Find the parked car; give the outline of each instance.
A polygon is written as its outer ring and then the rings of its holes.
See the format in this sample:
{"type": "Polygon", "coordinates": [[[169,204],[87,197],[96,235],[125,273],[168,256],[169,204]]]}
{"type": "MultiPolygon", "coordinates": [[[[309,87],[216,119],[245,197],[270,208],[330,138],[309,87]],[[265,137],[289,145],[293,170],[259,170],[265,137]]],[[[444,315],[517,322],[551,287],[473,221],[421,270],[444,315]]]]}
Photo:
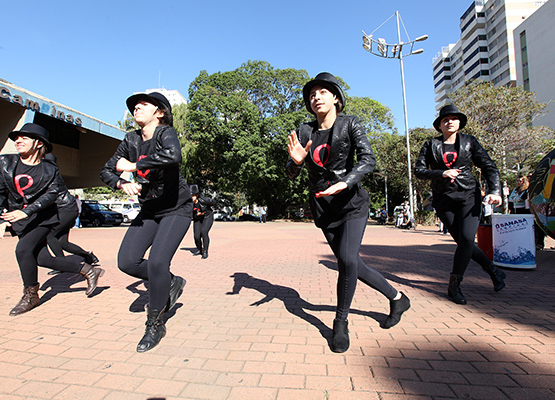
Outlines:
{"type": "Polygon", "coordinates": [[[136,217],[140,211],[140,204],[137,202],[132,202],[118,201],[116,202],[102,202],[99,204],[104,204],[113,211],[121,213],[123,216],[123,222],[127,223],[133,221],[136,217]]]}
{"type": "Polygon", "coordinates": [[[83,226],[92,225],[97,227],[99,226],[106,225],[119,226],[123,221],[123,216],[121,213],[110,210],[106,205],[98,203],[97,201],[89,200],[82,200],[82,210],[80,216],[80,221],[83,226]]]}
{"type": "Polygon", "coordinates": [[[227,213],[225,211],[219,210],[214,210],[213,212],[214,216],[214,220],[219,221],[234,221],[235,218],[231,216],[227,213]]]}
{"type": "Polygon", "coordinates": [[[244,214],[240,216],[239,216],[238,220],[241,221],[259,221],[259,217],[252,214],[244,214]]]}

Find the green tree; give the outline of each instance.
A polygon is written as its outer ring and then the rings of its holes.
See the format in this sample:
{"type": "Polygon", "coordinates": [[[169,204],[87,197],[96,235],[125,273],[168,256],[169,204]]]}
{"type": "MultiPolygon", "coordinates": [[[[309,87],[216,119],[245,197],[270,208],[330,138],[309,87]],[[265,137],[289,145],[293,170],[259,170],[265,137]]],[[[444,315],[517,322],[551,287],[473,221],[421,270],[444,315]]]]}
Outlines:
{"type": "Polygon", "coordinates": [[[130,112],[126,111],[124,120],[123,121],[119,121],[118,119],[117,123],[118,127],[126,132],[127,132],[135,130],[139,128],[130,112]]]}
{"type": "MultiPolygon", "coordinates": [[[[306,111],[302,97],[302,87],[310,78],[305,70],[277,69],[264,61],[249,61],[233,71],[219,72],[209,75],[203,70],[189,87],[189,102],[185,116],[174,116],[176,124],[182,124],[183,130],[180,135],[184,151],[184,174],[189,181],[217,193],[220,197],[237,208],[242,202],[268,205],[270,215],[284,215],[290,207],[308,207],[307,173],[305,169],[297,180],[289,180],[285,174],[285,165],[288,159],[287,148],[287,135],[303,122],[311,120],[312,116],[306,111]]],[[[369,98],[348,97],[346,112],[357,115],[368,131],[369,136],[375,136],[393,129],[393,119],[389,109],[369,98]]],[[[339,80],[345,90],[349,87],[339,80]]]]}
{"type": "Polygon", "coordinates": [[[538,116],[543,115],[546,104],[536,101],[533,93],[525,91],[521,86],[515,87],[495,86],[490,82],[475,80],[468,85],[457,90],[449,95],[453,102],[468,118],[467,132],[477,137],[496,163],[500,171],[504,188],[507,188],[507,182],[522,170],[530,167],[537,159],[539,154],[545,154],[550,150],[548,146],[553,137],[553,131],[546,127],[540,126],[536,127],[531,124],[538,116]]]}

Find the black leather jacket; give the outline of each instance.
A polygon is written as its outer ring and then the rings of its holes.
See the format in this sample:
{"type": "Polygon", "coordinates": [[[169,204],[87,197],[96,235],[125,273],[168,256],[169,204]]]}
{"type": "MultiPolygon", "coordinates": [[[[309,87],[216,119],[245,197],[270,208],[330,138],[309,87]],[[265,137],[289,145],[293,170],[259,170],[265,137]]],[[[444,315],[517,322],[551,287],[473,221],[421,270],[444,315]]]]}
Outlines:
{"type": "MultiPolygon", "coordinates": [[[[487,194],[500,195],[501,191],[499,173],[495,164],[474,136],[458,133],[455,144],[455,148],[458,153],[457,159],[450,169],[460,169],[461,171],[455,181],[462,189],[469,190],[476,188],[477,182],[472,172],[471,167],[472,163],[483,171],[482,173],[487,182],[488,189],[487,194]]],[[[438,136],[425,142],[421,149],[420,153],[415,166],[415,175],[419,178],[432,180],[431,184],[434,198],[441,196],[447,189],[450,184],[450,179],[444,178],[442,175],[444,171],[449,169],[443,161],[443,136],[438,136]]]]}
{"type": "Polygon", "coordinates": [[[180,173],[181,150],[176,131],[170,126],[161,125],[156,128],[151,141],[150,153],[144,158],[138,161],[142,142],[141,130],[129,132],[120,144],[115,153],[105,165],[100,173],[101,180],[109,186],[115,189],[120,176],[116,169],[116,163],[122,157],[136,164],[138,170],[149,170],[148,179],[133,171],[135,181],[142,185],[140,199],[141,203],[146,200],[174,195],[182,185],[188,186],[180,173]]]}
{"type": "Polygon", "coordinates": [[[0,210],[7,209],[10,211],[21,210],[29,216],[37,213],[53,204],[58,196],[58,193],[64,189],[65,185],[60,175],[56,165],[45,161],[41,162],[42,172],[39,182],[33,186],[32,192],[27,192],[24,197],[18,193],[14,181],[14,175],[20,158],[19,154],[6,154],[0,156],[0,210]]]}
{"type": "Polygon", "coordinates": [[[214,199],[207,197],[203,197],[199,196],[196,203],[193,202],[193,219],[196,221],[204,220],[202,219],[207,218],[213,217],[213,213],[212,206],[214,206],[218,203],[214,199]],[[201,215],[196,215],[195,208],[201,211],[201,215]]]}
{"type": "MultiPolygon", "coordinates": [[[[323,167],[315,163],[311,151],[305,160],[305,162],[309,175],[309,188],[312,193],[324,190],[336,183],[342,181],[346,183],[350,189],[359,184],[365,175],[373,171],[376,164],[376,160],[368,139],[362,126],[356,117],[352,116],[338,115],[331,131],[332,138],[329,158],[327,164],[323,167]],[[355,152],[357,157],[357,163],[353,164],[355,152]]],[[[303,148],[311,138],[312,133],[318,130],[317,121],[313,121],[301,125],[297,131],[297,135],[303,148]]],[[[286,166],[288,176],[292,179],[298,176],[303,165],[298,165],[290,158],[286,166]]]]}
{"type": "MultiPolygon", "coordinates": [[[[78,212],[79,210],[74,196],[69,192],[65,183],[62,178],[63,187],[61,187],[56,200],[55,201],[58,211],[59,212],[78,212]]],[[[50,153],[49,152],[46,156],[44,161],[49,162],[53,164],[57,167],[57,158],[50,153]]]]}

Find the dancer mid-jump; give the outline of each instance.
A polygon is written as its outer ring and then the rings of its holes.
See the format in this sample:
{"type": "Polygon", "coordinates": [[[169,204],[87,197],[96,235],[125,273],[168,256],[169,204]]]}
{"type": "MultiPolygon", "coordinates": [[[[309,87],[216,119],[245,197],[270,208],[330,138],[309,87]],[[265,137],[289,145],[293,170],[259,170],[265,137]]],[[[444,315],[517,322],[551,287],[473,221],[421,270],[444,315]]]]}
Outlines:
{"type": "Polygon", "coordinates": [[[397,324],[400,320],[402,313],[410,308],[410,301],[405,295],[393,288],[381,274],[364,263],[359,254],[361,244],[368,218],[369,196],[360,183],[364,176],[372,171],[376,163],[373,152],[361,124],[355,117],[339,115],[345,104],[345,98],[336,78],[328,73],[321,73],[303,87],[303,97],[307,110],[317,117],[315,121],[301,125],[297,131],[289,135],[288,149],[290,156],[286,169],[290,178],[297,177],[304,163],[307,168],[309,176],[310,204],[315,223],[321,229],[338,261],[337,304],[336,316],[333,325],[333,334],[331,348],[333,352],[345,352],[349,347],[348,324],[347,318],[356,287],[358,278],[390,299],[390,313],[382,326],[387,329],[397,324]],[[354,157],[355,153],[357,160],[355,164],[354,157]]]}
{"type": "Polygon", "coordinates": [[[140,128],[127,134],[112,157],[106,164],[100,174],[101,179],[112,188],[119,188],[129,195],[139,195],[141,210],[128,229],[119,249],[118,258],[118,267],[124,272],[134,277],[148,281],[149,303],[147,307],[147,318],[145,334],[137,346],[137,352],[145,352],[157,345],[165,335],[166,331],[163,315],[175,304],[185,284],[185,279],[170,273],[170,263],[190,225],[192,213],[192,200],[189,187],[180,173],[181,149],[176,131],[172,128],[173,120],[170,103],[161,93],[154,92],[149,94],[136,94],[127,99],[127,106],[140,128]],[[134,182],[130,182],[120,177],[122,172],[133,172],[134,182]],[[146,251],[150,248],[149,259],[144,258],[146,251]]]}

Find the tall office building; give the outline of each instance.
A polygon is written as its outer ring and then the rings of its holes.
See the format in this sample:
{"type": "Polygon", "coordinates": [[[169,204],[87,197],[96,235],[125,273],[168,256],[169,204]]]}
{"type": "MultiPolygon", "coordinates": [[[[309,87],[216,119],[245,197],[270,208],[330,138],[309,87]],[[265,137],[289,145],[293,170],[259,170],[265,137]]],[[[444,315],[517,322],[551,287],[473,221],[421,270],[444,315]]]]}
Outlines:
{"type": "Polygon", "coordinates": [[[460,28],[461,34],[458,41],[443,48],[433,59],[433,68],[436,109],[438,110],[448,101],[449,93],[463,86],[467,81],[478,78],[491,81],[496,85],[515,86],[517,79],[517,73],[515,65],[515,56],[513,30],[526,18],[548,1],[528,0],[475,0],[460,18],[460,28]]]}
{"type": "Polygon", "coordinates": [[[555,130],[555,79],[555,52],[551,51],[551,42],[555,36],[555,0],[550,0],[536,12],[520,24],[514,31],[515,53],[515,58],[517,74],[517,84],[528,91],[534,92],[536,100],[547,104],[545,115],[534,120],[532,125],[539,126],[547,126],[555,130]]]}

